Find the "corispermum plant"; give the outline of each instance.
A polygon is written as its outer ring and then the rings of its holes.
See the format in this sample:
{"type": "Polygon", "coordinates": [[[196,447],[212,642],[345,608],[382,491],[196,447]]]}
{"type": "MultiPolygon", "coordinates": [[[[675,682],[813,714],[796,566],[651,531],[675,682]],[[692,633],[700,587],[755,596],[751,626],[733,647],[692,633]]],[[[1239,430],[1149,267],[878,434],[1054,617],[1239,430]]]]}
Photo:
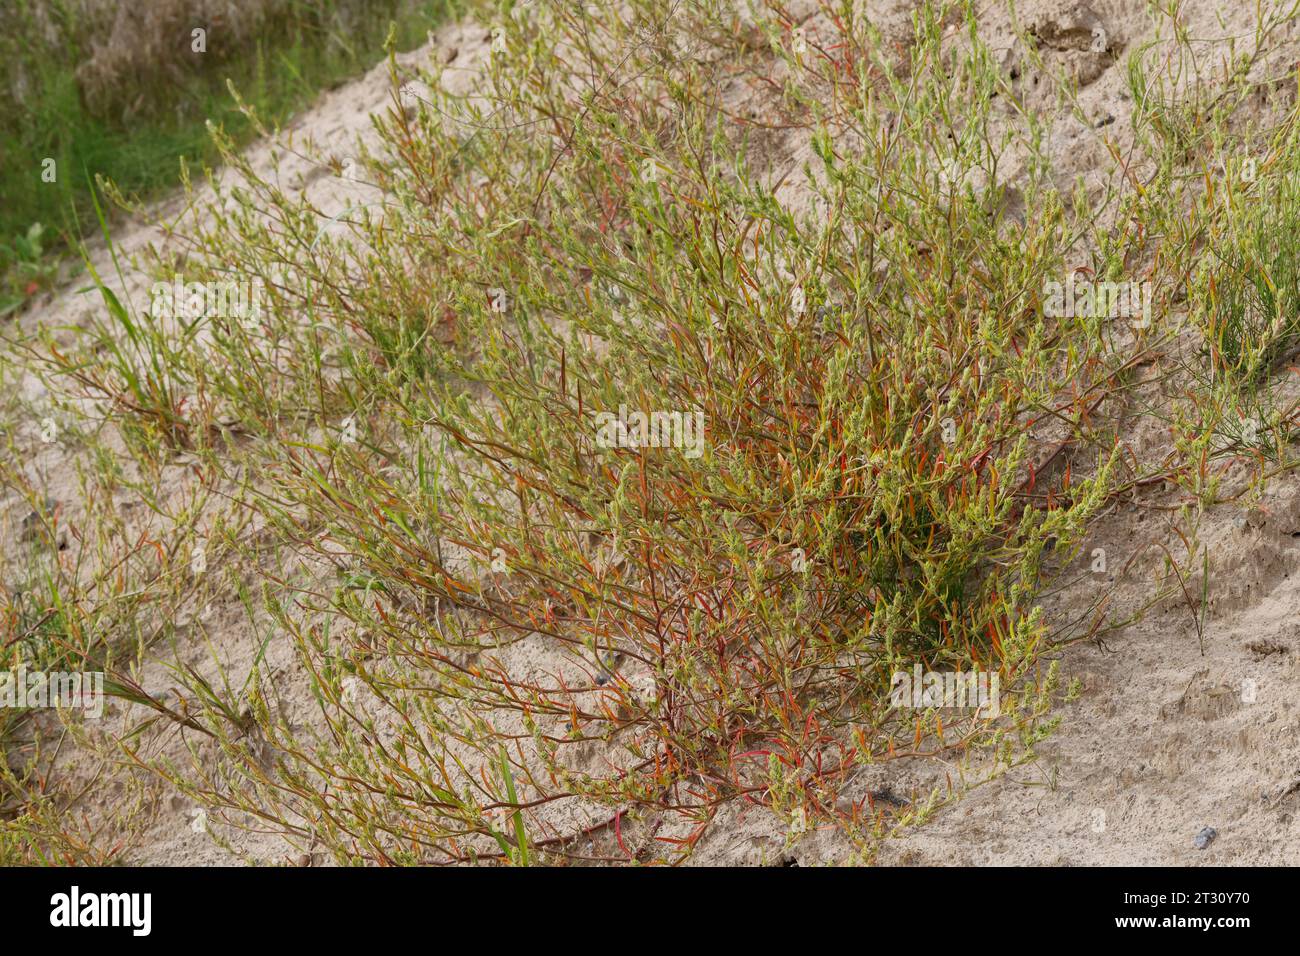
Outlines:
{"type": "Polygon", "coordinates": [[[1091,320],[1046,314],[1042,296],[1088,228],[1087,200],[1058,194],[1033,121],[1000,108],[1013,95],[960,3],[920,10],[909,58],[901,63],[866,23],[829,4],[808,29],[780,13],[745,19],[728,4],[684,3],[667,10],[636,0],[597,18],[577,6],[533,4],[501,11],[472,97],[450,93],[439,68],[412,78],[392,59],[393,102],[375,124],[382,144],[350,165],[357,199],[332,218],[254,167],[215,129],[228,168],[209,221],[152,263],[157,281],[260,282],[266,307],[246,320],[205,314],[186,323],[117,301],[74,350],[47,349],[49,383],[114,418],[145,475],[181,456],[229,512],[177,535],[169,570],[176,595],[226,593],[244,605],[258,648],[248,673],[205,678],[189,660],[172,668],[182,699],[161,701],[118,674],[120,695],[184,726],[193,759],[184,767],[122,742],[126,753],[229,822],[273,831],[342,862],[677,862],[690,857],[722,814],[766,814],[792,840],[817,827],[837,827],[866,854],[884,832],[925,815],[939,796],[917,792],[883,806],[861,778],[872,765],[935,755],[994,774],[1021,759],[1046,731],[1054,675],[1038,668],[1047,626],[1033,599],[1109,496],[1114,445],[1090,421],[1121,366],[1091,320]],[[995,674],[1004,695],[990,708],[956,711],[898,701],[895,676],[915,671],[995,674]],[[288,637],[317,711],[308,720],[288,702],[266,647],[288,637]],[[174,559],[203,541],[227,561],[218,577],[174,559]],[[745,113],[730,102],[756,73],[745,113]],[[126,345],[113,349],[113,322],[128,325],[126,345]],[[774,138],[798,163],[774,164],[774,138]]]}
{"type": "MultiPolygon", "coordinates": [[[[292,328],[308,298],[282,278],[269,324],[284,336],[219,338],[202,362],[207,390],[242,408],[254,435],[285,413],[273,396],[241,384],[269,353],[338,340],[336,373],[307,375],[293,396],[316,422],[313,438],[269,447],[256,508],[294,549],[335,570],[331,586],[280,583],[267,597],[275,623],[293,636],[316,684],[325,730],[314,739],[276,714],[272,686],[254,692],[252,712],[277,757],[269,771],[215,709],[209,717],[229,759],[220,772],[170,773],[210,803],[255,814],[352,860],[649,859],[686,856],[730,802],[769,807],[794,831],[832,821],[863,838],[881,819],[851,779],[863,765],[935,749],[956,752],[1039,718],[1042,690],[1030,680],[1044,626],[1031,604],[1046,552],[1069,545],[1104,498],[1109,459],[1082,475],[1049,466],[1102,387],[1104,367],[1068,319],[1044,318],[1040,295],[1070,240],[1062,203],[1046,180],[1031,175],[1020,215],[1010,215],[998,161],[1011,144],[1033,150],[1034,136],[1002,129],[990,111],[1000,80],[981,44],[945,46],[940,12],[922,14],[909,76],[881,56],[868,31],[838,17],[817,61],[789,49],[790,24],[762,25],[792,66],[784,89],[770,90],[768,122],[722,122],[727,56],[666,57],[689,39],[719,54],[737,43],[734,16],[704,3],[665,15],[637,2],[608,19],[550,7],[513,19],[490,63],[486,99],[461,100],[426,75],[418,108],[395,107],[379,125],[389,151],[367,161],[384,198],[357,212],[348,235],[313,236],[303,210],[264,181],[240,187],[272,201],[222,217],[200,251],[244,274],[307,276],[317,291],[307,334],[292,328]],[[1009,692],[1003,718],[910,711],[890,703],[891,676],[918,663],[927,669],[996,672],[1009,692]],[[808,162],[780,178],[752,157],[763,126],[784,125],[806,139],[808,162]],[[633,825],[662,850],[628,849],[633,825]]],[[[287,369],[320,369],[319,349],[287,369]]]]}

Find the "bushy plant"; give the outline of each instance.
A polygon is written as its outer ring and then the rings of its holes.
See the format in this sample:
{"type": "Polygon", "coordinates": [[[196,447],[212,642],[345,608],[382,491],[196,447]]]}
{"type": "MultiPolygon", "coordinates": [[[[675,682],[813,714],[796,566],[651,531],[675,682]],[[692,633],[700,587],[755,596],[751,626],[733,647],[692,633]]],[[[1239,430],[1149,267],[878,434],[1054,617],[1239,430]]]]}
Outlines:
{"type": "Polygon", "coordinates": [[[739,27],[733,14],[707,4],[666,15],[640,2],[615,17],[547,7],[508,21],[478,100],[443,93],[438,72],[425,76],[415,109],[398,92],[365,173],[381,192],[326,235],[307,208],[226,151],[246,179],[196,252],[226,273],[263,276],[276,289],[272,313],[252,335],[218,329],[187,359],[212,407],[259,441],[256,508],[281,542],[335,572],[332,584],[277,581],[267,605],[311,672],[324,723],[316,738],[285,721],[266,682],[250,693],[252,711],[277,759],[269,771],[226,720],[234,701],[207,714],[227,757],[221,769],[173,776],[203,798],[322,842],[343,859],[440,860],[582,856],[575,842],[610,829],[619,859],[630,820],[649,827],[670,855],[688,853],[728,802],[768,805],[793,827],[834,819],[858,834],[875,824],[863,798],[843,796],[856,768],[934,746],[957,750],[1038,718],[1038,687],[999,725],[983,715],[944,720],[891,705],[891,675],[903,668],[996,671],[1010,688],[1031,677],[1044,623],[1032,607],[1046,551],[1069,545],[1105,496],[1109,459],[1082,475],[1040,467],[1082,419],[1104,382],[1095,339],[1042,312],[1039,290],[1061,272],[1067,230],[1061,200],[1036,173],[1025,185],[1024,217],[1008,217],[998,161],[1012,140],[1032,149],[1033,136],[999,126],[989,108],[1001,82],[981,44],[945,49],[937,12],[922,14],[908,74],[883,58],[868,29],[834,21],[836,57],[811,63],[778,20],[764,25],[791,72],[764,105],[808,143],[808,163],[779,177],[762,167],[758,123],[728,123],[718,95],[739,27]]]}

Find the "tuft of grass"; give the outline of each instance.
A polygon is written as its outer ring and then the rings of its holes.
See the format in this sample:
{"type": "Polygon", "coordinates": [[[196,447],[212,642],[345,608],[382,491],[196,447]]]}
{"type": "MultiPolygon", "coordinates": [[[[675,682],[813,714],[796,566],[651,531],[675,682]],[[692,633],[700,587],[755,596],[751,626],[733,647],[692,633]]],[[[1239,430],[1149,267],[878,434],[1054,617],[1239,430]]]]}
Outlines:
{"type": "Polygon", "coordinates": [[[1296,345],[1300,329],[1300,148],[1293,125],[1288,124],[1288,132],[1272,152],[1260,158],[1244,157],[1257,164],[1249,180],[1241,179],[1242,158],[1237,156],[1235,174],[1228,177],[1216,196],[1223,205],[1206,238],[1206,245],[1194,288],[1213,372],[1239,389],[1254,388],[1273,370],[1279,359],[1296,345]]]}

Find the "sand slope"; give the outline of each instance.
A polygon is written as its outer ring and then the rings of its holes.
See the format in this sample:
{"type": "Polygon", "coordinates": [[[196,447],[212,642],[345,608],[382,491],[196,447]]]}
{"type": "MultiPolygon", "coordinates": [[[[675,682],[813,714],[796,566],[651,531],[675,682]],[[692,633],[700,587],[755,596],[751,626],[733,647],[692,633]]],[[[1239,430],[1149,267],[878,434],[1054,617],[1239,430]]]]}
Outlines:
{"type": "MultiPolygon", "coordinates": [[[[1276,480],[1262,500],[1250,506],[1223,505],[1201,516],[1199,542],[1209,553],[1209,608],[1200,633],[1195,610],[1179,598],[1164,599],[1136,624],[1108,633],[1103,642],[1070,644],[1058,650],[1065,677],[1081,683],[1079,699],[1061,705],[1062,727],[1038,749],[1039,760],[964,794],[923,827],[898,835],[881,849],[881,864],[1280,864],[1300,862],[1300,697],[1300,478],[1276,480]],[[1195,848],[1194,836],[1208,825],[1218,834],[1206,849],[1195,848]]],[[[1096,0],[1083,3],[1029,2],[1018,5],[1021,22],[1034,23],[1050,66],[1074,73],[1087,125],[1050,102],[1036,104],[1051,119],[1049,148],[1064,183],[1079,175],[1094,189],[1109,177],[1107,137],[1123,152],[1132,146],[1123,57],[1155,35],[1141,0],[1096,0]]],[[[1160,544],[1185,557],[1183,545],[1167,521],[1182,492],[1154,487],[1100,519],[1081,556],[1043,603],[1060,632],[1105,596],[1111,616],[1122,619],[1171,581],[1161,565],[1160,544]],[[1109,571],[1092,574],[1087,558],[1094,548],[1106,548],[1109,571]]],[[[326,95],[288,129],[283,142],[310,155],[282,154],[280,181],[306,192],[326,218],[367,197],[368,186],[339,179],[322,160],[357,155],[357,142],[373,142],[369,114],[394,107],[387,68],[383,66],[326,95]]],[[[195,823],[194,808],[145,773],[109,769],[81,805],[86,814],[112,816],[137,799],[144,799],[145,837],[123,851],[132,863],[226,863],[233,858],[195,823]]],[[[703,841],[696,862],[825,862],[848,859],[848,849],[833,834],[812,834],[789,850],[770,820],[733,818],[703,841]]],[[[212,649],[235,670],[249,665],[257,646],[238,606],[192,608],[176,657],[208,669],[212,649]]],[[[406,65],[431,56],[451,65],[450,80],[470,88],[488,38],[480,26],[459,23],[440,30],[429,47],[399,58],[406,65]]],[[[25,425],[26,473],[74,515],[78,493],[63,447],[40,443],[38,418],[25,425]]],[[[100,305],[71,284],[20,317],[26,330],[82,324],[100,305]]],[[[947,766],[889,767],[870,783],[910,801],[955,782],[947,766]]],[[[1027,103],[1034,103],[1034,69],[1016,59],[1006,9],[991,4],[981,23],[987,39],[1006,49],[1005,69],[1016,74],[1027,103]]],[[[222,829],[234,848],[251,860],[306,864],[315,858],[273,836],[222,829]]],[[[1250,38],[1250,10],[1204,6],[1187,14],[1199,36],[1250,38]]],[[[127,222],[114,235],[124,255],[175,242],[154,227],[127,222]]],[[[908,2],[866,4],[888,39],[906,42],[908,2]]],[[[0,503],[0,537],[12,557],[27,508],[14,498],[0,503]]],[[[1134,417],[1128,436],[1135,456],[1155,455],[1163,445],[1159,429],[1134,417]]],[[[289,648],[271,645],[266,659],[288,689],[303,678],[289,648]]],[[[186,750],[178,730],[148,737],[147,751],[182,759],[186,750]]],[[[144,673],[148,687],[164,689],[172,649],[162,647],[144,673]]],[[[29,407],[40,407],[44,389],[31,377],[4,384],[29,407]]],[[[100,739],[141,716],[134,707],[119,707],[91,734],[100,739]]],[[[192,210],[173,198],[154,210],[183,233],[192,210]]],[[[131,269],[119,293],[142,307],[147,301],[145,279],[131,269]]],[[[101,766],[74,753],[61,761],[66,773],[91,779],[101,766]]],[[[269,176],[274,143],[258,143],[247,152],[254,169],[269,176]]],[[[799,143],[769,143],[772,165],[798,160],[799,143]]],[[[1295,62],[1300,45],[1284,34],[1269,64],[1295,62]]],[[[176,496],[186,493],[184,460],[167,477],[176,496]]],[[[94,253],[101,275],[112,277],[108,254],[94,253]]],[[[307,709],[309,701],[289,690],[289,705],[307,709]]],[[[1274,95],[1294,98],[1294,83],[1274,95]]]]}

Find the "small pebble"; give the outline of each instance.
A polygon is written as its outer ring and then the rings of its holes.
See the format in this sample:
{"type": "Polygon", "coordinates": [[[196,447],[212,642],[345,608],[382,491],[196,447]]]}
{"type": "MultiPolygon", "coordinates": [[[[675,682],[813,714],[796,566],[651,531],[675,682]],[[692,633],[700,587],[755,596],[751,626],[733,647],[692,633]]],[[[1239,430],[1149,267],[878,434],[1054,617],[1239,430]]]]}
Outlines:
{"type": "MultiPolygon", "coordinates": [[[[22,519],[21,525],[20,540],[25,543],[36,542],[45,537],[48,531],[53,529],[55,525],[53,517],[59,503],[55,499],[45,498],[44,512],[32,511],[22,519]]],[[[60,532],[58,544],[61,551],[66,546],[66,535],[60,532]]]]}
{"type": "Polygon", "coordinates": [[[1206,849],[1217,837],[1217,831],[1212,827],[1206,826],[1198,833],[1194,839],[1194,843],[1197,849],[1202,850],[1206,849]]]}

